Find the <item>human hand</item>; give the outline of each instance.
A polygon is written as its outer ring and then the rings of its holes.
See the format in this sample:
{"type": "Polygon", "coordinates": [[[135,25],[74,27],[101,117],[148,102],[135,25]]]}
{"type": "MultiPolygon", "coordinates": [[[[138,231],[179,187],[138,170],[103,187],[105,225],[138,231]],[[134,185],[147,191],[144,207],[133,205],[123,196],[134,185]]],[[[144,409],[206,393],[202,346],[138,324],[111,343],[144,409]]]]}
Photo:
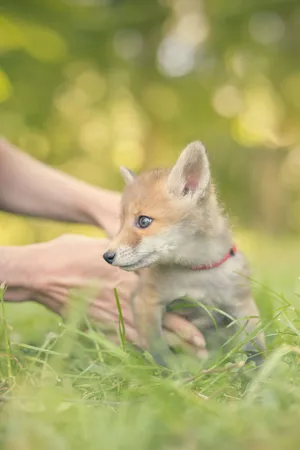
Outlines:
{"type": "Polygon", "coordinates": [[[113,236],[118,232],[120,225],[121,194],[117,192],[98,188],[93,195],[86,195],[86,199],[84,203],[86,211],[85,215],[89,218],[88,222],[97,226],[103,229],[109,237],[113,236]]]}
{"type": "MultiPolygon", "coordinates": [[[[108,240],[91,238],[75,235],[65,235],[48,242],[36,245],[31,264],[31,292],[32,298],[58,314],[64,316],[69,306],[68,301],[68,296],[70,289],[83,288],[93,285],[97,289],[97,293],[89,304],[88,311],[90,319],[98,324],[105,330],[118,329],[119,317],[113,289],[117,288],[125,324],[126,338],[135,345],[138,341],[137,331],[134,326],[130,303],[131,293],[134,289],[139,277],[134,273],[125,272],[116,267],[111,267],[104,262],[102,256],[108,244],[108,240]]],[[[193,324],[174,314],[166,313],[164,320],[164,335],[170,345],[180,346],[199,355],[204,356],[206,352],[205,347],[205,341],[201,333],[193,324]]]]}

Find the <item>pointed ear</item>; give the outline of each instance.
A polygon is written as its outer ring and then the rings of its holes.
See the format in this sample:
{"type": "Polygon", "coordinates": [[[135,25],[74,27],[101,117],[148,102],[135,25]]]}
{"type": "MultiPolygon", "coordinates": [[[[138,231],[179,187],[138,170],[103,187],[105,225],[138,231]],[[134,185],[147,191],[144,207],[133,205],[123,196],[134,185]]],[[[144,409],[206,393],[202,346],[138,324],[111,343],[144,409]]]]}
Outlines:
{"type": "Polygon", "coordinates": [[[204,195],[205,192],[210,180],[210,174],[209,163],[206,150],[204,146],[201,142],[196,141],[189,144],[182,152],[179,157],[168,178],[168,187],[171,192],[178,196],[184,196],[189,194],[198,198],[204,195]]]}
{"type": "Polygon", "coordinates": [[[133,183],[135,176],[135,174],[129,169],[123,166],[120,167],[120,172],[126,184],[128,185],[133,183]]]}

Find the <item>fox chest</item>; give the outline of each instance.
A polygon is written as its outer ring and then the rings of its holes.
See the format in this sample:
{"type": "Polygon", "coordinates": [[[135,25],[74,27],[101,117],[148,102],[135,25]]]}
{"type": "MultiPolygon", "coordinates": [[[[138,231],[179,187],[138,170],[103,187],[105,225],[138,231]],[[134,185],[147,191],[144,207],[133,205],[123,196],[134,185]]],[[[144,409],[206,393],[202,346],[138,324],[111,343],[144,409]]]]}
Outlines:
{"type": "Polygon", "coordinates": [[[159,294],[160,301],[168,311],[172,311],[205,327],[208,315],[213,315],[219,322],[225,317],[221,317],[219,313],[215,313],[216,309],[220,310],[230,314],[231,309],[236,297],[235,280],[231,273],[227,273],[218,269],[209,271],[165,274],[158,284],[159,294]]]}

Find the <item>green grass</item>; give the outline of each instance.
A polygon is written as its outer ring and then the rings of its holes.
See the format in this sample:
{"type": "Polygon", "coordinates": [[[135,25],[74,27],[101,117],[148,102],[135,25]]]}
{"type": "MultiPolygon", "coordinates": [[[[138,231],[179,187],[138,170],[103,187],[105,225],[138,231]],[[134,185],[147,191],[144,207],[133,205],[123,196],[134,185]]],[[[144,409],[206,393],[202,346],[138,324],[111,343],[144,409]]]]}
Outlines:
{"type": "Polygon", "coordinates": [[[240,237],[252,261],[255,295],[262,312],[268,340],[268,355],[265,365],[260,369],[244,364],[244,357],[237,349],[227,360],[216,354],[204,363],[184,359],[192,376],[188,379],[173,372],[163,378],[155,365],[132,352],[125,344],[123,324],[120,319],[120,346],[111,344],[90,327],[88,333],[81,332],[78,327],[79,316],[75,311],[66,323],[62,323],[53,315],[33,305],[8,305],[3,303],[0,333],[0,448],[12,450],[60,449],[187,449],[270,450],[298,448],[300,440],[300,333],[299,329],[300,311],[298,281],[300,274],[299,257],[296,250],[297,241],[259,243],[245,235],[240,237]]]}

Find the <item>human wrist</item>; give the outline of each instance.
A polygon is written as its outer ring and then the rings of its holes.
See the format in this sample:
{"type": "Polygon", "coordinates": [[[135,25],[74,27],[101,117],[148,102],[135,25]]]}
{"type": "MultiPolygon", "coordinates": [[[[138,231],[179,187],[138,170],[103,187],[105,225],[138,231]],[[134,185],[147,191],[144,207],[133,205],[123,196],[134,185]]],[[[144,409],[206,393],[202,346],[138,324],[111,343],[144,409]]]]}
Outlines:
{"type": "Polygon", "coordinates": [[[33,265],[35,250],[34,245],[29,245],[25,246],[0,247],[0,280],[6,287],[6,294],[5,298],[12,301],[17,300],[15,301],[28,300],[33,290],[34,278],[38,276],[33,265]]]}
{"type": "Polygon", "coordinates": [[[110,236],[114,234],[118,230],[119,224],[119,213],[121,196],[119,192],[107,190],[104,189],[91,187],[91,189],[84,192],[79,201],[80,205],[81,216],[84,217],[85,223],[100,227],[110,236]]]}

